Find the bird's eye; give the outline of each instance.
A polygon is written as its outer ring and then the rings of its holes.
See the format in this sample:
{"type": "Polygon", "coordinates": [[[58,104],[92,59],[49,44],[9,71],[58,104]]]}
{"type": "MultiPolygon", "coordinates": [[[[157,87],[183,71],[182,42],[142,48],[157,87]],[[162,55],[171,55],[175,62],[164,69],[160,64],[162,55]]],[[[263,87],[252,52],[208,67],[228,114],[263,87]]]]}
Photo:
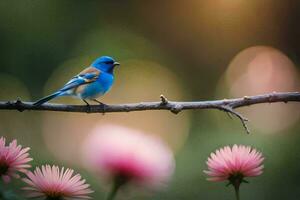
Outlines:
{"type": "Polygon", "coordinates": [[[113,61],[106,61],[103,63],[108,64],[113,64],[113,61]]]}

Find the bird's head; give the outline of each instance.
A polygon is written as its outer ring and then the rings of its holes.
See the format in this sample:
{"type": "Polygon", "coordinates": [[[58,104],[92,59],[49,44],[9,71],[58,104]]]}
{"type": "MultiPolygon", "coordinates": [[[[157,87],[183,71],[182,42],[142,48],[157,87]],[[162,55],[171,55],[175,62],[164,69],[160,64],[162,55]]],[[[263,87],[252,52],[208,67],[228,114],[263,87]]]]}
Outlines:
{"type": "Polygon", "coordinates": [[[111,73],[113,73],[113,71],[115,67],[120,65],[121,64],[117,62],[111,57],[107,56],[103,56],[98,58],[92,63],[92,66],[104,72],[111,73]]]}

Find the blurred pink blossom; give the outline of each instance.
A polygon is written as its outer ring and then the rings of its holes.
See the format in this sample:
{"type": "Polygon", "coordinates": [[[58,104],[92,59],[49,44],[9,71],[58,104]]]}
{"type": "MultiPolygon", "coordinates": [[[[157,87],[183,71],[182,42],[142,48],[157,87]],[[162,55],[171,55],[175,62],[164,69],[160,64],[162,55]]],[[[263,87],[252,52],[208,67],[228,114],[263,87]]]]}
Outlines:
{"type": "Polygon", "coordinates": [[[218,150],[214,153],[212,153],[208,159],[207,163],[208,167],[208,171],[204,171],[210,178],[207,179],[210,181],[220,181],[229,180],[230,182],[237,181],[236,178],[241,183],[244,177],[252,177],[261,175],[263,171],[263,167],[262,163],[264,159],[261,153],[254,149],[249,146],[235,145],[231,148],[227,146],[218,150]]]}
{"type": "Polygon", "coordinates": [[[174,171],[175,164],[171,150],[157,137],[146,135],[136,130],[114,125],[108,125],[104,126],[99,126],[95,128],[93,133],[87,139],[84,146],[85,159],[89,166],[91,167],[99,173],[114,180],[119,177],[138,184],[139,185],[154,187],[160,186],[168,180],[174,171]]]}
{"type": "Polygon", "coordinates": [[[30,148],[23,148],[23,150],[21,145],[17,145],[17,141],[13,140],[7,147],[6,144],[6,140],[3,136],[0,139],[0,175],[5,183],[10,181],[12,177],[19,178],[18,172],[23,172],[24,174],[27,170],[25,169],[30,167],[31,166],[27,163],[33,159],[29,157],[29,153],[28,152],[30,148]]]}
{"type": "Polygon", "coordinates": [[[85,179],[82,179],[79,174],[73,175],[74,171],[71,169],[66,169],[65,171],[63,167],[60,171],[59,167],[55,166],[45,165],[47,166],[41,166],[41,168],[37,167],[34,172],[35,173],[30,172],[26,173],[28,178],[24,178],[23,181],[26,182],[29,186],[22,188],[28,192],[27,196],[32,198],[39,197],[44,197],[47,199],[59,199],[72,200],[89,199],[91,198],[87,195],[93,192],[89,187],[89,184],[85,184],[85,179]]]}

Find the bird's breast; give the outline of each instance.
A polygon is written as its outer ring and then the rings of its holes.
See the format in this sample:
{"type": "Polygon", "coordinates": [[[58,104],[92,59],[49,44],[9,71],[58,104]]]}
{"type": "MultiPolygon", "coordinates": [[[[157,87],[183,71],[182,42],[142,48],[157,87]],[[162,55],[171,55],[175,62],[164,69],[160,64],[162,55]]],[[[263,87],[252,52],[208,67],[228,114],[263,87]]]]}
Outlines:
{"type": "Polygon", "coordinates": [[[106,73],[101,73],[99,76],[99,77],[96,82],[99,82],[102,86],[103,90],[106,92],[110,89],[113,84],[114,80],[114,76],[112,74],[106,73]]]}

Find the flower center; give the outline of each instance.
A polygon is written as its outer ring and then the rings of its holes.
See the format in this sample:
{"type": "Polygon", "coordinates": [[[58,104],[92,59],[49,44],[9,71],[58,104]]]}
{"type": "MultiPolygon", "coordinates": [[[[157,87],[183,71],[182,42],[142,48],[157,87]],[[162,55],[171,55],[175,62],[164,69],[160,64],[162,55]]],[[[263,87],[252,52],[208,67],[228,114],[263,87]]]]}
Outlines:
{"type": "Polygon", "coordinates": [[[9,168],[9,164],[8,166],[5,162],[0,162],[0,175],[2,175],[6,174],[9,168]]]}

